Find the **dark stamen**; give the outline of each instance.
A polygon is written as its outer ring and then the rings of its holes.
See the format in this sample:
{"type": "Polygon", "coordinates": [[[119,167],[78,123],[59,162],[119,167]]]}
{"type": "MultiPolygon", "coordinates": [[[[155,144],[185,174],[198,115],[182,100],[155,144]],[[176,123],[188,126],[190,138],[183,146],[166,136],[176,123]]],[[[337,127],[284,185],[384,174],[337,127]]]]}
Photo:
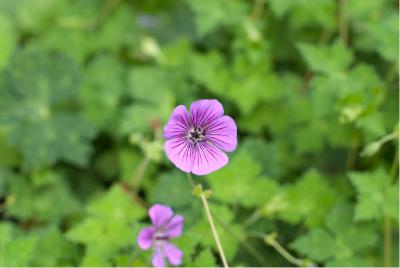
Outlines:
{"type": "Polygon", "coordinates": [[[189,131],[188,135],[188,139],[193,143],[197,143],[205,141],[205,133],[201,128],[197,127],[192,127],[189,131]]]}
{"type": "Polygon", "coordinates": [[[155,240],[160,241],[168,241],[169,239],[169,237],[167,236],[160,236],[156,235],[155,238],[155,240]]]}

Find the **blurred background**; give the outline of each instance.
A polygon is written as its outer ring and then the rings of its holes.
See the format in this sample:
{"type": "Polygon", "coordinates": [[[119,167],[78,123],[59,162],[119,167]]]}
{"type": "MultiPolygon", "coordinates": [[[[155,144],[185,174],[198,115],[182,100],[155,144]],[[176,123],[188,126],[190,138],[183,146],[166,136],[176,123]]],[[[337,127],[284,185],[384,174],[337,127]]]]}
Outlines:
{"type": "Polygon", "coordinates": [[[174,107],[179,104],[189,106],[192,101],[203,98],[217,98],[238,124],[239,145],[226,167],[206,177],[194,178],[213,190],[210,203],[230,266],[398,266],[398,92],[398,2],[393,0],[64,0],[0,0],[0,266],[150,266],[151,251],[141,251],[136,244],[137,231],[148,224],[147,209],[153,203],[164,203],[186,217],[184,234],[174,241],[184,252],[183,266],[215,266],[221,264],[199,200],[191,194],[191,188],[185,176],[166,159],[163,149],[162,129],[174,107]]]}

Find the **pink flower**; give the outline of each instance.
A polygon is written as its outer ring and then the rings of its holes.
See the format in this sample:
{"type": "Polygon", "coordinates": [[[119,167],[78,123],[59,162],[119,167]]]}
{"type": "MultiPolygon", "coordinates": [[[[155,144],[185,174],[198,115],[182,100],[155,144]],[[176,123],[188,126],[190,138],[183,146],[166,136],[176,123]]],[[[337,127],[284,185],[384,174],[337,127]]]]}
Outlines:
{"type": "Polygon", "coordinates": [[[153,225],[142,229],[138,235],[137,242],[140,248],[147,250],[153,247],[154,251],[152,259],[152,263],[154,267],[165,267],[165,257],[173,266],[181,265],[183,253],[174,245],[170,243],[170,239],[180,236],[182,234],[184,218],[180,215],[173,215],[173,211],[170,207],[158,204],[154,204],[149,210],[148,213],[153,225]]]}
{"type": "Polygon", "coordinates": [[[218,101],[205,99],[193,102],[190,107],[190,112],[189,114],[185,106],[181,105],[177,106],[172,113],[168,122],[164,129],[164,136],[166,140],[164,146],[167,156],[175,166],[184,171],[198,175],[206,175],[225,166],[228,162],[228,156],[223,152],[230,152],[235,150],[237,145],[237,128],[235,122],[231,117],[224,115],[223,105],[218,101]]]}

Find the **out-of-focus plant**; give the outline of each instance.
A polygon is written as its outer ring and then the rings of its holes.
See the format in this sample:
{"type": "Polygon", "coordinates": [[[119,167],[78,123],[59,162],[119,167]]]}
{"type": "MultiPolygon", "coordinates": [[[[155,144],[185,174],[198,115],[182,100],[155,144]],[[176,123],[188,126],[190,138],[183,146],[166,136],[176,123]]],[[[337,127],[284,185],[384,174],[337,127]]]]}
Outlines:
{"type": "Polygon", "coordinates": [[[189,104],[198,99],[217,99],[224,104],[224,111],[235,119],[238,129],[239,147],[229,155],[229,164],[210,174],[194,179],[203,186],[194,190],[208,196],[207,201],[229,266],[398,266],[398,96],[398,3],[393,0],[372,1],[358,0],[174,0],[152,1],[126,0],[1,0],[0,8],[0,266],[149,266],[152,252],[140,250],[136,242],[140,230],[148,225],[146,213],[152,204],[165,204],[185,218],[185,232],[172,242],[182,250],[181,266],[222,266],[207,218],[203,217],[201,203],[192,196],[192,188],[183,174],[171,165],[164,153],[162,131],[176,105],[189,104]]]}

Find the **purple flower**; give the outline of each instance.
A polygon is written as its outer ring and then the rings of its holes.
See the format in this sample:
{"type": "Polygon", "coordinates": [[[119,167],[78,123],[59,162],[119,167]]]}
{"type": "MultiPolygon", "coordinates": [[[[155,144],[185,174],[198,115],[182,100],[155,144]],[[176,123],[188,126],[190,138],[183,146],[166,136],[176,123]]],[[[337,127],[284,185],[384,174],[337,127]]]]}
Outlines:
{"type": "Polygon", "coordinates": [[[148,213],[153,225],[154,226],[143,228],[138,235],[137,242],[140,248],[147,250],[153,246],[154,250],[152,261],[153,267],[165,267],[165,257],[173,266],[181,265],[183,253],[176,246],[169,242],[171,238],[179,237],[182,234],[184,218],[180,215],[173,215],[173,211],[170,207],[158,204],[155,204],[150,208],[148,213]]]}
{"type": "Polygon", "coordinates": [[[168,158],[180,169],[189,173],[191,172],[197,175],[203,175],[208,174],[225,166],[228,162],[228,157],[223,151],[228,152],[235,151],[237,144],[237,128],[235,122],[231,117],[224,115],[223,105],[218,101],[205,99],[196,101],[191,104],[189,113],[184,105],[177,106],[172,113],[168,122],[164,129],[164,136],[166,140],[164,147],[168,158]]]}

